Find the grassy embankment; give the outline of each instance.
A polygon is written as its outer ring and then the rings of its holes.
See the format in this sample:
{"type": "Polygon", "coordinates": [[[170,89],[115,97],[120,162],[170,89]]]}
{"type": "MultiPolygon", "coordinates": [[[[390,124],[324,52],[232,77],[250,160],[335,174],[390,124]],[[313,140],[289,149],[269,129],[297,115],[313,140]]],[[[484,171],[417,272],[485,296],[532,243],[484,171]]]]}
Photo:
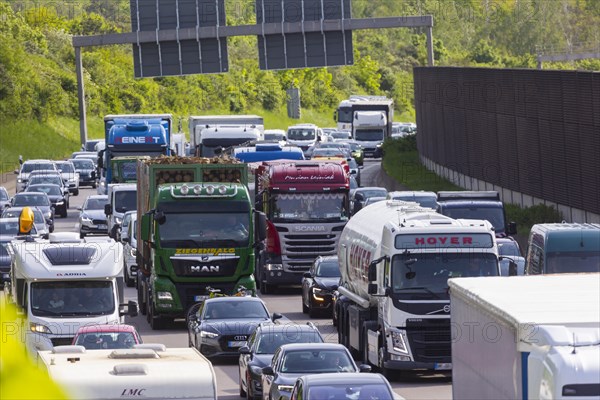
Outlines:
{"type": "MultiPolygon", "coordinates": [[[[445,190],[465,190],[428,170],[421,164],[416,147],[415,137],[386,142],[385,147],[385,155],[382,165],[388,175],[412,190],[438,191],[445,190]]],[[[524,208],[511,204],[504,204],[508,221],[516,221],[520,244],[526,241],[532,225],[545,222],[559,222],[563,219],[561,213],[553,207],[542,205],[524,208]]]]}

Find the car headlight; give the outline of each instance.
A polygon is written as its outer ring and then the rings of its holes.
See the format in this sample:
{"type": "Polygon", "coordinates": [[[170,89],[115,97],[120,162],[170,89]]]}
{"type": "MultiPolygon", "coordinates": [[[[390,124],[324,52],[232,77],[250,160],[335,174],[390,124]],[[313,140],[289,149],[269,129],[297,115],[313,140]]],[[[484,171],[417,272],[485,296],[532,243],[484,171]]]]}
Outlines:
{"type": "Polygon", "coordinates": [[[64,201],[57,201],[56,204],[58,206],[64,205],[64,201]]]}
{"type": "Polygon", "coordinates": [[[200,331],[200,337],[203,338],[215,338],[219,336],[219,334],[217,333],[205,331],[200,331]]]}
{"type": "Polygon", "coordinates": [[[82,222],[86,222],[91,223],[92,221],[92,219],[86,216],[82,216],[81,218],[82,222]]]}
{"type": "Polygon", "coordinates": [[[316,288],[313,288],[313,298],[318,301],[324,301],[325,299],[325,295],[330,293],[329,291],[324,289],[318,288],[314,287],[316,288]]]}
{"type": "Polygon", "coordinates": [[[30,324],[30,330],[35,333],[49,334],[53,334],[52,333],[48,326],[45,325],[32,322],[30,324]]]}
{"type": "Polygon", "coordinates": [[[115,223],[119,225],[122,223],[122,218],[116,217],[115,218],[115,223]]]}
{"type": "Polygon", "coordinates": [[[171,293],[169,292],[157,292],[157,299],[161,301],[172,301],[173,299],[173,297],[171,293]]]}
{"type": "Polygon", "coordinates": [[[70,182],[74,182],[72,183],[76,182],[76,179],[74,178],[69,178],[68,181],[70,182]]]}
{"type": "Polygon", "coordinates": [[[23,183],[23,180],[20,178],[18,178],[17,181],[19,183],[23,183]]]}
{"type": "Polygon", "coordinates": [[[52,217],[52,213],[50,212],[48,212],[44,214],[44,217],[48,219],[51,219],[52,217]]]}
{"type": "Polygon", "coordinates": [[[394,350],[402,353],[408,354],[403,333],[400,331],[391,331],[391,335],[392,339],[393,347],[394,350]]]}
{"type": "Polygon", "coordinates": [[[136,250],[135,248],[131,248],[130,251],[130,256],[132,257],[136,257],[136,250]]]}
{"type": "Polygon", "coordinates": [[[291,385],[278,385],[278,390],[281,392],[291,392],[293,390],[293,386],[291,385]]]}

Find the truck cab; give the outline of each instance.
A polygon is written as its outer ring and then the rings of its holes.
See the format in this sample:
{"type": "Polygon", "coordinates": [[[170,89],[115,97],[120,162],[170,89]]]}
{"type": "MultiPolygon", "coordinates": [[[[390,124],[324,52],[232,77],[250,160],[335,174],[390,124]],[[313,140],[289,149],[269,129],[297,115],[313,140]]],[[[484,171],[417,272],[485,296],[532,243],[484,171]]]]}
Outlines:
{"type": "Polygon", "coordinates": [[[313,124],[299,124],[288,127],[287,132],[287,143],[293,145],[300,147],[304,152],[310,147],[314,145],[321,140],[323,134],[321,128],[320,128],[313,124]]]}
{"type": "Polygon", "coordinates": [[[388,126],[388,122],[386,117],[386,113],[382,111],[354,111],[354,119],[352,127],[352,138],[362,146],[365,157],[371,157],[376,158],[381,157],[382,151],[381,147],[386,136],[386,130],[388,126]]]}
{"type": "Polygon", "coordinates": [[[553,224],[535,224],[530,231],[526,261],[525,273],[529,275],[563,273],[600,272],[600,224],[576,223],[557,223],[553,224]]]}

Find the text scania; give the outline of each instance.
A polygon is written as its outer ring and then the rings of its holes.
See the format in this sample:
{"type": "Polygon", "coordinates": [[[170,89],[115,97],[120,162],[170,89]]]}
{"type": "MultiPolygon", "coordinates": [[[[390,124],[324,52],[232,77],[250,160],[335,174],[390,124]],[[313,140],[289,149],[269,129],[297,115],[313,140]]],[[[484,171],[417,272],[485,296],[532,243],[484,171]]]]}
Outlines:
{"type": "Polygon", "coordinates": [[[295,226],[294,229],[295,231],[310,232],[321,232],[326,230],[327,229],[323,226],[295,226]]]}

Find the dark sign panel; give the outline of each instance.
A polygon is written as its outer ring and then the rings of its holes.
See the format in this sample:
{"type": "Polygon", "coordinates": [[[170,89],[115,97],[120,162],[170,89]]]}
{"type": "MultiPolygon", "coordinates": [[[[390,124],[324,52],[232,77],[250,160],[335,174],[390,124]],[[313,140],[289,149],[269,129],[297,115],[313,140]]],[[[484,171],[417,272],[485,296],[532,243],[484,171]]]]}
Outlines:
{"type": "MultiPolygon", "coordinates": [[[[349,30],[327,31],[259,35],[258,40],[259,60],[260,68],[264,70],[349,65],[353,64],[353,56],[352,33],[350,29],[349,30]]],[[[256,10],[257,24],[272,23],[301,23],[305,21],[315,21],[323,26],[323,21],[328,20],[351,19],[351,0],[256,0],[256,10]]]]}
{"type": "MultiPolygon", "coordinates": [[[[164,41],[149,43],[133,44],[134,68],[136,77],[170,76],[203,73],[219,73],[228,71],[227,43],[226,38],[217,37],[205,39],[164,41]]],[[[224,0],[130,0],[132,32],[175,30],[179,29],[226,26],[226,20],[224,0]]]]}

